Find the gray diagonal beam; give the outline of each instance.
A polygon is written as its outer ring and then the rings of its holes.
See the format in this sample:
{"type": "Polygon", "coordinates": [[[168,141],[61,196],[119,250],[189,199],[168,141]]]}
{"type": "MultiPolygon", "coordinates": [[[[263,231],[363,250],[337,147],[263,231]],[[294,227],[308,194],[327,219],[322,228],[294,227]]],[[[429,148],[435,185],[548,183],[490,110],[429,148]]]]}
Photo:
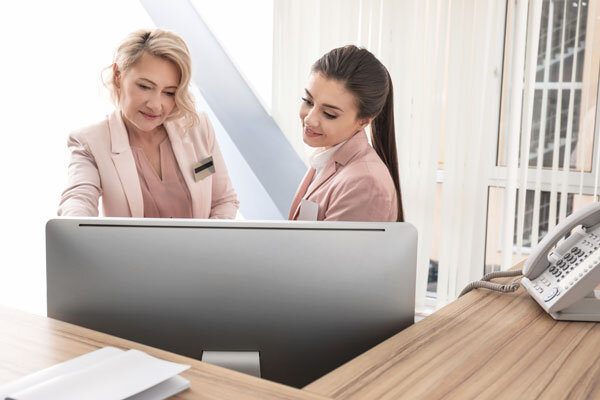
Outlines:
{"type": "MultiPolygon", "coordinates": [[[[278,126],[266,111],[254,93],[189,0],[139,0],[158,27],[171,30],[182,36],[189,46],[193,61],[193,79],[219,121],[262,186],[257,191],[264,190],[284,218],[287,216],[294,193],[304,174],[306,167],[285,137],[278,126]]],[[[244,203],[254,194],[238,192],[242,206],[242,213],[249,218],[261,218],[261,212],[256,210],[245,210],[244,203]]],[[[258,204],[255,200],[249,204],[258,204]]]]}

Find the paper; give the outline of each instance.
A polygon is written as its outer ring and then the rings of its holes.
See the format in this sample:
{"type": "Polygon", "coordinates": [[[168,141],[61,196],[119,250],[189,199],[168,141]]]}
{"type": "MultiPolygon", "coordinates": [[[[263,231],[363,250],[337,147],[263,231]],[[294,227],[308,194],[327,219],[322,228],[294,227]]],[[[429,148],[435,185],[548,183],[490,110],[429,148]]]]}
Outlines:
{"type": "Polygon", "coordinates": [[[173,395],[189,387],[189,381],[175,376],[190,367],[158,359],[138,350],[123,351],[112,347],[108,347],[84,355],[30,375],[0,387],[0,399],[30,400],[47,399],[125,399],[132,396],[136,399],[162,399],[173,395]],[[148,396],[144,397],[144,390],[148,396]]]}
{"type": "Polygon", "coordinates": [[[125,400],[159,400],[166,399],[189,388],[191,383],[187,380],[179,376],[175,376],[142,392],[128,398],[125,400]]]}
{"type": "Polygon", "coordinates": [[[301,202],[299,215],[297,220],[310,221],[317,221],[319,208],[318,203],[308,200],[302,198],[301,202]]]}

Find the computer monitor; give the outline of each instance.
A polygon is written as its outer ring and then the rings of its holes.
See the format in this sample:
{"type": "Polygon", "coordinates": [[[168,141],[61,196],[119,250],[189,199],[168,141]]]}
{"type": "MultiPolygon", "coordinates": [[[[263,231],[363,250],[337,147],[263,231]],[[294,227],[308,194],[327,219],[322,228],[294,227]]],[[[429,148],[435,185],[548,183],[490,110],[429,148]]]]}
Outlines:
{"type": "Polygon", "coordinates": [[[414,295],[417,237],[416,229],[407,223],[300,222],[296,221],[265,222],[245,221],[101,218],[59,218],[48,221],[46,228],[47,285],[47,316],[201,360],[204,351],[257,351],[260,356],[260,373],[263,378],[298,387],[306,385],[412,324],[414,320],[414,295]]]}

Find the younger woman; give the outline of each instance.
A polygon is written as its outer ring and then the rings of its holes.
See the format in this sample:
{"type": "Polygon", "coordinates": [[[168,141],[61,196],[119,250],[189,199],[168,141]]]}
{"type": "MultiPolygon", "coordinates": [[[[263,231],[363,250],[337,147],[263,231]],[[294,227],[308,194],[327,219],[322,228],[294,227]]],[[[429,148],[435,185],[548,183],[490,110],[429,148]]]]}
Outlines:
{"type": "Polygon", "coordinates": [[[392,81],[386,67],[369,51],[351,45],[332,50],[315,62],[306,88],[299,114],[302,122],[304,143],[316,148],[310,159],[311,166],[298,189],[291,206],[289,219],[355,221],[404,221],[399,180],[394,126],[392,81]],[[371,123],[371,136],[373,147],[369,145],[364,128],[371,123]]]}

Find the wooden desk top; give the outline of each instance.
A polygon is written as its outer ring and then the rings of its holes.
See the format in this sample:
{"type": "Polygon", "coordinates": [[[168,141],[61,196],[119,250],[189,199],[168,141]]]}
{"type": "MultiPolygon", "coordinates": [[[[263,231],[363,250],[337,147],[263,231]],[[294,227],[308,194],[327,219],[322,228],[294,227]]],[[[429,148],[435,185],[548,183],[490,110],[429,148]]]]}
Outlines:
{"type": "Polygon", "coordinates": [[[337,399],[390,399],[394,398],[461,399],[478,397],[519,399],[536,398],[581,398],[600,399],[600,323],[574,322],[556,322],[521,287],[517,292],[506,294],[480,289],[474,290],[372,349],[302,389],[337,399]]]}
{"type": "Polygon", "coordinates": [[[18,378],[108,345],[123,349],[135,348],[159,358],[192,366],[180,375],[191,381],[191,388],[172,398],[177,399],[301,399],[324,400],[325,397],[247,375],[116,337],[74,325],[16,310],[0,307],[0,384],[6,383],[18,378]]]}
{"type": "Polygon", "coordinates": [[[600,323],[556,322],[521,288],[515,293],[505,294],[479,289],[471,292],[306,387],[302,391],[91,330],[48,318],[0,307],[0,384],[108,345],[124,349],[135,348],[162,359],[188,364],[193,367],[181,374],[191,382],[191,388],[174,398],[179,399],[349,399],[436,398],[459,399],[478,397],[485,398],[600,398],[600,323]]]}

